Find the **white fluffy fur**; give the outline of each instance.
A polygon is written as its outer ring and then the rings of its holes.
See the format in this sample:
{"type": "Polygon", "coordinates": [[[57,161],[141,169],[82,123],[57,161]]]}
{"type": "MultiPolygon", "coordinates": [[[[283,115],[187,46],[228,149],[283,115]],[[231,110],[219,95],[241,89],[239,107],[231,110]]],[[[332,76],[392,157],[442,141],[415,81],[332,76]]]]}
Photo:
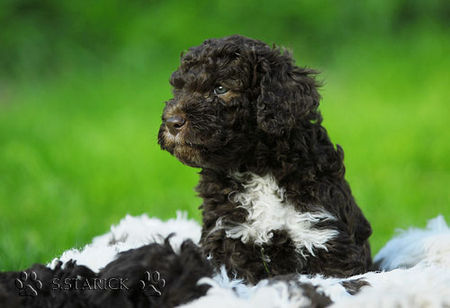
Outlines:
{"type": "Polygon", "coordinates": [[[198,283],[211,285],[211,287],[206,296],[203,297],[184,305],[180,306],[184,308],[235,307],[284,307],[288,308],[301,307],[309,307],[311,302],[307,297],[303,296],[302,290],[297,288],[293,283],[281,282],[277,282],[269,285],[269,281],[263,280],[255,286],[249,285],[245,285],[242,280],[229,278],[224,267],[222,267],[221,272],[211,279],[209,278],[204,278],[198,283]]]}
{"type": "Polygon", "coordinates": [[[200,282],[212,285],[206,296],[200,298],[187,304],[180,306],[186,308],[235,307],[251,308],[256,307],[284,307],[289,308],[306,307],[310,307],[311,301],[303,295],[302,290],[295,287],[288,283],[282,282],[277,282],[269,285],[267,280],[260,282],[256,287],[247,287],[244,295],[236,293],[232,288],[224,288],[211,279],[206,279],[200,282]]]}
{"type": "MultiPolygon", "coordinates": [[[[319,275],[311,277],[299,275],[295,278],[302,283],[310,283],[330,298],[334,302],[333,307],[439,307],[450,306],[450,230],[441,216],[430,221],[425,230],[414,229],[404,232],[390,241],[375,258],[387,269],[392,270],[387,272],[372,272],[344,279],[336,278],[325,278],[319,275]],[[371,285],[363,287],[355,296],[350,295],[340,283],[344,281],[359,278],[366,280],[371,285]]],[[[64,261],[71,259],[97,270],[115,258],[117,252],[137,247],[153,242],[160,242],[165,235],[175,232],[176,236],[172,238],[171,244],[177,249],[182,240],[189,238],[196,242],[200,239],[200,226],[195,222],[178,213],[177,218],[164,222],[155,218],[149,218],[145,215],[138,217],[126,216],[118,226],[113,226],[109,233],[95,238],[92,243],[81,250],[72,249],[64,253],[60,259],[64,261]],[[111,245],[111,239],[115,239],[115,243],[111,245]]],[[[245,284],[240,280],[229,278],[223,270],[211,279],[206,277],[199,282],[211,285],[207,295],[182,306],[186,308],[221,307],[306,307],[311,303],[293,281],[270,284],[266,279],[255,286],[245,284]]]]}
{"type": "Polygon", "coordinates": [[[450,268],[450,230],[447,226],[443,216],[438,216],[428,222],[426,229],[411,228],[406,231],[400,231],[400,234],[386,244],[378,253],[374,260],[376,262],[381,262],[381,267],[385,270],[389,270],[397,268],[408,268],[422,262],[440,265],[450,268]]]}
{"type": "Polygon", "coordinates": [[[187,213],[177,212],[177,217],[164,222],[156,218],[150,218],[145,214],[135,217],[128,215],[119,222],[118,226],[111,226],[110,232],[94,238],[92,242],[81,249],[71,249],[63,253],[61,257],[54,259],[49,266],[53,268],[59,260],[66,262],[71,259],[76,260],[78,265],[86,265],[94,271],[97,271],[115,259],[118,253],[127,250],[140,247],[153,242],[161,243],[169,234],[174,233],[174,236],[170,238],[170,243],[176,252],[185,239],[191,239],[196,243],[200,242],[201,228],[197,222],[191,219],[187,219],[187,213]]]}
{"type": "Polygon", "coordinates": [[[428,266],[421,266],[419,265],[408,269],[397,269],[387,272],[378,273],[374,272],[368,273],[363,275],[364,279],[372,285],[361,288],[361,292],[353,296],[344,297],[340,300],[335,302],[332,307],[363,307],[367,308],[376,307],[446,307],[450,306],[450,269],[432,265],[428,266]]]}
{"type": "Polygon", "coordinates": [[[296,246],[298,252],[304,255],[305,250],[314,256],[314,249],[327,249],[326,242],[338,234],[337,230],[327,229],[316,229],[313,225],[322,220],[333,220],[335,219],[331,214],[324,211],[310,212],[302,213],[298,211],[294,207],[285,196],[285,190],[279,187],[275,178],[269,174],[263,177],[258,176],[250,173],[244,174],[236,174],[234,178],[243,179],[245,176],[251,178],[242,184],[245,189],[244,192],[234,193],[229,197],[248,212],[247,220],[245,223],[234,225],[227,225],[220,219],[216,222],[216,227],[213,232],[218,229],[225,229],[228,237],[236,239],[240,238],[242,242],[247,243],[251,241],[259,245],[266,243],[270,243],[274,230],[286,230],[296,246]]]}
{"type": "MultiPolygon", "coordinates": [[[[450,269],[432,265],[430,266],[418,266],[408,269],[398,269],[388,272],[373,272],[344,279],[338,278],[325,278],[319,275],[312,277],[305,275],[298,275],[296,279],[303,283],[309,283],[317,287],[318,291],[328,296],[333,302],[332,307],[363,307],[367,308],[376,307],[444,307],[450,305],[450,269]],[[355,295],[351,296],[341,284],[341,282],[359,278],[363,279],[371,285],[365,286],[355,295]]],[[[236,307],[259,307],[263,308],[276,307],[308,307],[311,301],[304,296],[301,290],[295,290],[295,285],[292,281],[288,282],[278,282],[270,286],[267,280],[263,280],[255,286],[248,286],[237,280],[230,280],[223,271],[219,276],[201,281],[211,286],[206,296],[191,302],[181,307],[188,308],[205,308],[213,306],[217,308],[236,307]]]]}

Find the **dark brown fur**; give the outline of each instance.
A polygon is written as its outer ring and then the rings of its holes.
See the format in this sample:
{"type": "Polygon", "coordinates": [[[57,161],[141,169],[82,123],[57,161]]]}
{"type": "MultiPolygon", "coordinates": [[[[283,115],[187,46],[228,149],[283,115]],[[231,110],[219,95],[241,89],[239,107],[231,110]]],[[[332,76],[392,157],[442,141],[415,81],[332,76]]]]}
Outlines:
{"type": "Polygon", "coordinates": [[[230,273],[234,273],[252,283],[271,276],[292,273],[321,274],[333,276],[349,276],[367,271],[372,264],[368,239],[372,232],[370,225],[355,202],[349,186],[344,177],[343,149],[332,144],[322,123],[322,118],[318,109],[320,97],[314,71],[296,66],[291,55],[283,49],[270,47],[263,42],[236,35],[230,37],[206,40],[202,45],[190,49],[181,59],[181,65],[172,75],[170,82],[174,89],[174,98],[167,102],[163,115],[158,139],[161,147],[174,155],[182,162],[188,165],[201,168],[201,177],[197,190],[203,201],[203,227],[201,245],[205,254],[212,256],[213,263],[218,266],[224,263],[230,273]],[[227,224],[238,224],[245,221],[247,212],[229,198],[230,193],[243,190],[242,183],[231,176],[235,172],[251,172],[260,176],[270,173],[285,190],[287,198],[299,212],[311,212],[323,209],[332,214],[337,220],[320,222],[314,227],[338,230],[339,235],[327,243],[328,250],[317,250],[315,256],[309,255],[306,259],[296,253],[289,237],[283,230],[275,230],[272,242],[266,245],[245,244],[239,240],[226,237],[223,230],[212,231],[220,217],[227,224]],[[166,121],[173,116],[181,116],[186,121],[175,138],[168,132],[166,121]],[[214,94],[214,89],[219,85],[229,88],[227,96],[214,94]],[[268,256],[270,263],[264,261],[268,256]]]}
{"type": "MultiPolygon", "coordinates": [[[[27,270],[27,275],[34,271],[42,284],[42,288],[36,288],[38,296],[26,296],[16,287],[15,280],[20,276],[20,272],[6,272],[0,273],[0,307],[118,307],[122,308],[141,307],[174,307],[188,302],[205,295],[210,286],[203,284],[198,286],[197,282],[200,278],[213,276],[213,269],[209,263],[202,254],[198,246],[189,240],[183,242],[178,253],[173,250],[167,238],[164,243],[160,244],[155,243],[120,253],[117,259],[111,262],[97,274],[85,266],[81,266],[72,261],[67,262],[64,266],[60,263],[53,269],[37,263],[27,270]],[[65,279],[88,281],[92,287],[95,279],[112,279],[122,278],[126,288],[119,288],[117,282],[113,289],[107,288],[94,290],[86,288],[78,287],[73,283],[69,285],[64,284],[65,279]],[[164,283],[159,280],[155,285],[160,293],[156,293],[152,288],[147,287],[143,289],[140,281],[146,279],[146,271],[153,272],[158,271],[164,283]]],[[[33,281],[26,281],[34,286],[33,281]]]]}

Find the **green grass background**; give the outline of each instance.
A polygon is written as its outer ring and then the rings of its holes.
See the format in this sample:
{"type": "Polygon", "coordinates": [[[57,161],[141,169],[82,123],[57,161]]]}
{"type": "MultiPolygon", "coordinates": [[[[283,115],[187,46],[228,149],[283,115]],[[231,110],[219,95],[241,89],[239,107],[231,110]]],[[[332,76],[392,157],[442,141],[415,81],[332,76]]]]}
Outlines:
{"type": "Polygon", "coordinates": [[[193,189],[198,179],[197,170],[185,166],[158,147],[156,140],[164,100],[172,97],[167,79],[178,64],[180,52],[209,38],[239,33],[292,48],[299,65],[321,69],[324,123],[333,141],[344,147],[348,179],[358,202],[375,230],[371,240],[374,254],[393,235],[396,228],[423,227],[427,220],[441,213],[450,221],[450,153],[449,104],[450,34],[447,14],[450,8],[442,1],[430,1],[430,5],[415,1],[369,1],[364,6],[347,2],[343,6],[331,1],[306,2],[298,1],[274,2],[268,1],[218,2],[136,1],[99,1],[87,7],[84,1],[69,3],[54,1],[5,1],[0,6],[0,197],[0,270],[19,270],[37,262],[47,262],[68,248],[85,246],[95,236],[105,232],[127,214],[138,215],[144,213],[164,219],[173,217],[178,209],[187,211],[190,217],[200,219],[199,202],[193,189]]]}

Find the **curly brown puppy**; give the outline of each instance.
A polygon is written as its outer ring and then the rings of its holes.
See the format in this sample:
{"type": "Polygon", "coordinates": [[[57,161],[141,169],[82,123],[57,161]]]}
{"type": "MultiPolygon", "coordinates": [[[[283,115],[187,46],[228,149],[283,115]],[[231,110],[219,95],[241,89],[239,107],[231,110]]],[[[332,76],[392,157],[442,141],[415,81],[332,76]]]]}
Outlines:
{"type": "Polygon", "coordinates": [[[253,283],[270,276],[297,272],[301,273],[346,276],[366,272],[372,264],[368,239],[372,232],[370,225],[355,202],[349,186],[344,177],[343,149],[332,144],[322,123],[322,118],[318,109],[320,97],[314,71],[296,66],[291,55],[283,49],[271,47],[260,41],[235,35],[219,39],[211,39],[196,47],[191,48],[181,58],[181,65],[171,76],[174,98],[166,102],[158,138],[160,146],[189,166],[201,168],[199,184],[197,190],[202,198],[203,222],[201,246],[216,266],[225,265],[228,271],[253,283]]]}

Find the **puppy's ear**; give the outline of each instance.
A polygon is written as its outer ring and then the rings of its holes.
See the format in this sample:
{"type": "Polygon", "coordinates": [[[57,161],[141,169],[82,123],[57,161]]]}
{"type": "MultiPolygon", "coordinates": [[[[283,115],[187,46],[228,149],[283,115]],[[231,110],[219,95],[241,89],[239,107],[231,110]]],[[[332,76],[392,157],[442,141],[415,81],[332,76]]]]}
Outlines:
{"type": "Polygon", "coordinates": [[[276,60],[263,59],[260,63],[259,72],[262,76],[260,79],[260,92],[257,101],[257,124],[260,129],[267,133],[279,136],[284,134],[288,134],[294,127],[300,125],[301,121],[314,121],[318,117],[317,108],[319,104],[320,96],[317,90],[318,85],[314,78],[316,71],[304,68],[300,68],[294,65],[292,57],[287,53],[277,55],[276,60]]]}

